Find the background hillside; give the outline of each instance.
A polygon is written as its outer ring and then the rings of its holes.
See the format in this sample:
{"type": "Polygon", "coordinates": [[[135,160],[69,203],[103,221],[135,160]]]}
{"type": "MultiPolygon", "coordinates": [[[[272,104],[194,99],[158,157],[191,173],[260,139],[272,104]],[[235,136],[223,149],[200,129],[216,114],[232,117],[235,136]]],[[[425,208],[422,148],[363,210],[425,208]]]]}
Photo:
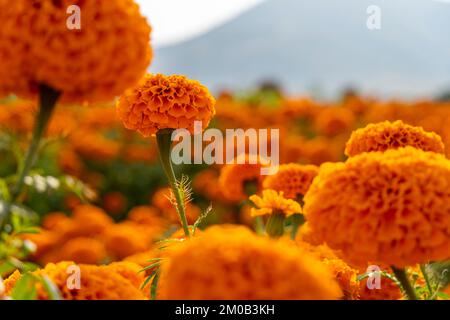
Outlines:
{"type": "Polygon", "coordinates": [[[350,86],[366,92],[384,96],[409,98],[438,94],[450,86],[450,4],[426,0],[347,0],[343,1],[327,0],[268,0],[250,11],[198,38],[173,46],[156,49],[155,59],[150,72],[181,73],[200,80],[216,90],[222,88],[235,89],[250,88],[262,80],[274,79],[289,91],[297,93],[315,91],[329,98],[350,86]],[[382,12],[381,30],[371,31],[366,28],[367,15],[366,10],[370,4],[380,5],[382,12]]]}

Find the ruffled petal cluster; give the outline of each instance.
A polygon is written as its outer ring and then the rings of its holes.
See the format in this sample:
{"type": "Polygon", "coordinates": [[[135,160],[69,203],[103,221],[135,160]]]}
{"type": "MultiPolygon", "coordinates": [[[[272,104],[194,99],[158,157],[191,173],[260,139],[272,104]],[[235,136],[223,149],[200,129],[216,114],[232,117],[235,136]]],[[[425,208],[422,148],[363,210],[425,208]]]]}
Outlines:
{"type": "Polygon", "coordinates": [[[438,153],[444,153],[444,145],[440,136],[432,132],[426,132],[420,127],[416,127],[408,125],[399,120],[394,122],[387,121],[375,124],[370,124],[363,128],[354,131],[351,136],[346,145],[345,154],[350,157],[364,152],[383,151],[390,149],[394,149],[407,146],[411,146],[426,151],[430,151],[438,153]]]}
{"type": "Polygon", "coordinates": [[[314,236],[324,241],[333,249],[341,251],[345,259],[357,265],[365,265],[369,261],[379,264],[401,267],[434,261],[450,259],[450,161],[440,154],[424,151],[411,147],[407,147],[383,152],[364,153],[351,158],[345,163],[327,164],[322,166],[319,174],[315,179],[304,199],[305,203],[304,212],[309,225],[314,236]]]}
{"type": "Polygon", "coordinates": [[[161,267],[159,294],[161,299],[234,299],[238,300],[251,299],[337,299],[341,297],[342,293],[326,266],[310,255],[285,241],[279,241],[257,236],[244,227],[211,227],[198,236],[172,247],[161,267]]]}
{"type": "Polygon", "coordinates": [[[207,127],[211,119],[215,113],[215,100],[206,87],[198,82],[179,75],[166,76],[161,74],[147,74],[138,86],[122,95],[117,104],[117,113],[126,128],[140,132],[144,136],[149,136],[155,134],[158,130],[168,128],[173,129],[177,129],[181,128],[186,129],[193,133],[195,121],[200,121],[203,129],[207,127]]]}
{"type": "Polygon", "coordinates": [[[298,199],[304,196],[311,184],[313,179],[317,175],[319,170],[317,166],[311,165],[302,165],[294,163],[280,165],[277,173],[266,177],[263,182],[263,189],[271,189],[283,192],[285,197],[291,199],[298,199]]]}
{"type": "Polygon", "coordinates": [[[31,2],[27,0],[0,0],[0,20],[2,24],[0,31],[0,96],[12,93],[29,98],[35,98],[39,84],[45,84],[64,93],[60,100],[68,102],[97,101],[109,101],[130,87],[134,86],[144,74],[151,60],[152,52],[149,42],[151,29],[146,20],[140,13],[138,5],[132,0],[85,1],[79,0],[36,0],[31,2]],[[79,19],[77,10],[67,11],[75,6],[79,9],[79,19]],[[76,22],[80,22],[79,29],[76,22]]]}
{"type": "MultiPolygon", "coordinates": [[[[139,288],[140,284],[144,281],[144,275],[138,272],[141,267],[130,262],[122,262],[104,266],[97,266],[82,264],[77,264],[65,261],[54,264],[53,263],[47,264],[44,268],[31,272],[37,276],[47,276],[55,285],[59,291],[63,299],[68,300],[146,300],[144,293],[139,288]],[[78,276],[80,281],[78,287],[78,276]]],[[[15,271],[9,278],[5,280],[6,294],[9,295],[15,284],[21,277],[19,271],[15,271]]],[[[48,293],[41,284],[37,284],[38,299],[43,300],[49,299],[48,293]]]]}
{"type": "Polygon", "coordinates": [[[262,196],[254,195],[250,196],[249,200],[253,202],[256,208],[251,208],[251,214],[253,217],[258,216],[270,215],[278,213],[278,214],[282,214],[287,217],[291,215],[301,213],[302,209],[299,203],[291,199],[286,199],[283,194],[283,192],[278,192],[274,190],[268,189],[262,190],[262,196]]]}

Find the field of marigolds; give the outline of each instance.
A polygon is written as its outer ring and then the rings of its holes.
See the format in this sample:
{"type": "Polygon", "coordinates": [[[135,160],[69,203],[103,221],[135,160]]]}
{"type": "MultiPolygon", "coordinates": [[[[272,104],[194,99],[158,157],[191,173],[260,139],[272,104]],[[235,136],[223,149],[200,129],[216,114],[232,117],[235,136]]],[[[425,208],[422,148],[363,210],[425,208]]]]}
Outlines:
{"type": "Polygon", "coordinates": [[[77,0],[0,0],[0,279],[0,299],[25,300],[145,300],[149,299],[176,300],[448,300],[450,293],[450,164],[450,103],[441,101],[393,101],[349,93],[331,103],[302,96],[288,95],[272,84],[244,94],[225,91],[214,93],[199,82],[181,75],[148,74],[154,54],[151,45],[151,27],[132,0],[87,1],[77,0]],[[197,150],[184,150],[183,164],[173,157],[173,149],[196,138],[196,123],[204,132],[200,150],[215,149],[210,158],[197,150]],[[82,9],[84,28],[68,31],[66,8],[75,3],[82,9]],[[266,134],[233,139],[237,145],[222,152],[226,131],[237,128],[266,134]],[[269,163],[260,153],[263,143],[272,162],[272,174],[262,174],[269,163]],[[176,128],[185,133],[183,141],[171,139],[176,128]]]}

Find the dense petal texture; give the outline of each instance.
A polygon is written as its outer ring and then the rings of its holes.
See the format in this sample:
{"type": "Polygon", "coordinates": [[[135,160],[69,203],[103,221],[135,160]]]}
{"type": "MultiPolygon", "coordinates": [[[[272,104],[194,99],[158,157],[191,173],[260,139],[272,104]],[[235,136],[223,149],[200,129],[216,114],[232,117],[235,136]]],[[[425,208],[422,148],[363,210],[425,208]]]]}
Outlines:
{"type": "Polygon", "coordinates": [[[285,197],[291,199],[298,199],[304,196],[311,184],[313,179],[318,173],[318,167],[314,165],[302,165],[294,163],[284,164],[279,166],[279,170],[276,174],[267,176],[264,180],[263,185],[263,189],[271,189],[283,192],[285,197]]]}
{"type": "Polygon", "coordinates": [[[150,28],[145,18],[140,14],[138,5],[132,0],[89,1],[77,0],[61,0],[57,1],[47,0],[18,0],[12,1],[0,0],[0,18],[2,25],[0,32],[0,96],[12,93],[32,99],[37,93],[38,84],[43,83],[63,92],[62,100],[68,102],[97,101],[109,101],[130,87],[135,85],[144,74],[150,62],[152,54],[150,44],[150,28]],[[80,9],[81,29],[69,29],[67,23],[71,15],[66,12],[71,5],[77,5],[80,9]]]}
{"type": "Polygon", "coordinates": [[[315,236],[323,240],[333,249],[341,250],[344,257],[355,264],[363,265],[369,261],[400,267],[437,260],[444,260],[450,258],[450,161],[440,154],[424,151],[409,147],[382,152],[364,153],[349,159],[346,163],[327,164],[323,166],[305,197],[305,212],[308,223],[315,236]]]}
{"type": "MultiPolygon", "coordinates": [[[[144,275],[138,280],[139,275],[133,275],[140,267],[130,262],[123,262],[106,266],[97,266],[81,264],[77,265],[72,262],[60,262],[55,264],[49,263],[43,268],[32,272],[38,276],[46,276],[57,286],[64,300],[142,300],[146,299],[143,292],[140,291],[138,284],[144,280],[144,275]],[[68,283],[72,283],[72,279],[75,275],[76,269],[71,269],[72,266],[79,266],[80,285],[78,289],[76,286],[69,286],[68,283]]],[[[11,277],[5,280],[5,287],[12,289],[14,285],[20,277],[19,273],[17,270],[11,277]]],[[[42,300],[48,299],[48,294],[41,285],[38,285],[38,298],[42,300]]],[[[74,280],[73,284],[77,283],[74,280]]],[[[5,293],[10,294],[10,292],[5,293]]]]}
{"type": "Polygon", "coordinates": [[[283,214],[284,216],[288,216],[302,212],[301,206],[295,201],[291,199],[287,199],[283,197],[283,192],[278,193],[276,190],[267,189],[262,191],[262,196],[254,195],[250,196],[249,200],[253,202],[256,208],[251,208],[251,216],[260,216],[269,215],[277,213],[283,214]]]}
{"type": "Polygon", "coordinates": [[[414,127],[406,124],[401,121],[392,122],[386,121],[375,124],[370,124],[364,128],[360,129],[354,131],[346,145],[345,154],[350,157],[354,156],[363,152],[382,151],[389,149],[394,149],[407,146],[411,146],[426,151],[432,151],[438,153],[444,153],[444,145],[440,136],[432,132],[426,132],[420,127],[414,127]]]}
{"type": "Polygon", "coordinates": [[[154,75],[148,74],[142,79],[140,84],[135,88],[123,94],[117,104],[117,113],[126,128],[138,131],[144,136],[149,136],[155,134],[158,130],[166,128],[176,129],[183,128],[194,132],[194,121],[201,121],[203,129],[207,127],[211,118],[215,113],[215,100],[209,92],[207,88],[198,82],[179,75],[166,76],[159,74],[154,75]]]}
{"type": "Polygon", "coordinates": [[[160,281],[160,298],[165,299],[338,299],[343,295],[328,269],[319,261],[292,245],[280,240],[278,241],[256,236],[249,230],[243,227],[229,227],[212,227],[197,237],[191,239],[172,247],[167,260],[163,263],[160,281]]]}

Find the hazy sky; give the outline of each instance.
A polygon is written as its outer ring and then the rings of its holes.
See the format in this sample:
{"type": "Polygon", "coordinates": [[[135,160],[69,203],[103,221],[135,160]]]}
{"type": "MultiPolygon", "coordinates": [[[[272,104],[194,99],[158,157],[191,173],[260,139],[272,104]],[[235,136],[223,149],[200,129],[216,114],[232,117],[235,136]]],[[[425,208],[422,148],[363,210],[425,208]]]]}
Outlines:
{"type": "Polygon", "coordinates": [[[163,46],[173,44],[199,35],[235,17],[235,16],[265,0],[137,0],[141,7],[141,11],[148,19],[153,28],[152,37],[152,44],[155,46],[163,46]]]}

